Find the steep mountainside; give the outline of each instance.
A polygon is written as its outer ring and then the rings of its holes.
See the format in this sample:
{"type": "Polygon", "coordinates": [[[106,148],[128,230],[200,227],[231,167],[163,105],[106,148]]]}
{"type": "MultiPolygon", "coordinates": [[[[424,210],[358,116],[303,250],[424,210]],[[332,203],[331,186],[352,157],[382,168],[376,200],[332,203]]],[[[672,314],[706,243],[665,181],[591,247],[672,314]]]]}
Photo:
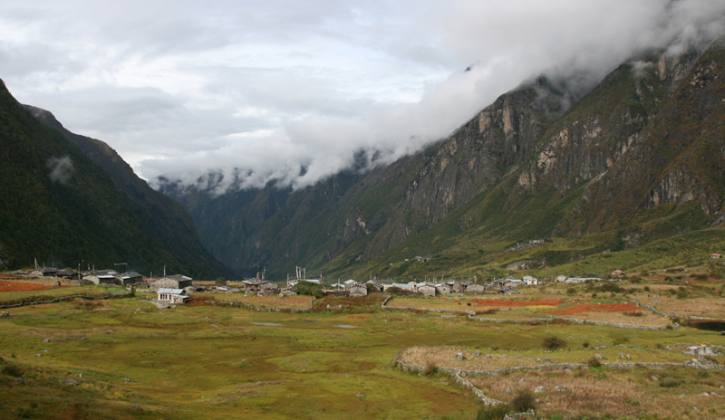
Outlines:
{"type": "Polygon", "coordinates": [[[704,50],[674,56],[653,51],[621,65],[583,96],[574,94],[567,85],[540,78],[500,97],[444,141],[394,163],[361,174],[351,170],[299,191],[277,190],[272,184],[263,190],[230,191],[217,197],[202,188],[166,183],[161,189],[181,201],[193,216],[205,245],[224,262],[240,272],[250,273],[264,266],[274,274],[283,275],[299,263],[334,274],[403,275],[421,273],[473,273],[482,269],[500,269],[515,261],[511,250],[518,241],[547,238],[541,255],[533,255],[532,264],[541,270],[599,253],[624,252],[665,238],[706,229],[722,219],[725,182],[725,116],[723,70],[725,55],[721,41],[704,50]],[[410,258],[418,255],[433,258],[421,265],[410,258]]]}
{"type": "Polygon", "coordinates": [[[74,266],[79,263],[109,266],[115,262],[128,262],[130,267],[143,271],[160,270],[164,263],[169,270],[212,276],[225,274],[226,269],[205,251],[196,234],[190,219],[179,205],[151,188],[134,174],[130,167],[106,143],[70,133],[47,111],[19,104],[0,83],[0,192],[3,198],[0,211],[0,257],[10,267],[33,264],[33,257],[48,264],[74,266]]]}

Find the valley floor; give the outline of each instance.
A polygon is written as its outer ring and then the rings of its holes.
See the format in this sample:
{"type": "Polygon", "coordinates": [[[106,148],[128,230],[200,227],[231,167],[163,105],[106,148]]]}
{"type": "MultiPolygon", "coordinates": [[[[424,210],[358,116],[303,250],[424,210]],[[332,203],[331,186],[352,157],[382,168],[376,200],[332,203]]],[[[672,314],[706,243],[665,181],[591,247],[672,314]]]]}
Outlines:
{"type": "MultiPolygon", "coordinates": [[[[577,363],[579,367],[548,372],[510,372],[470,375],[470,382],[488,396],[507,403],[521,390],[535,392],[540,415],[644,416],[654,413],[661,417],[717,418],[724,414],[725,374],[719,369],[704,370],[683,368],[618,370],[607,367],[607,362],[686,363],[695,357],[685,353],[689,345],[707,345],[721,352],[707,362],[724,365],[725,337],[716,332],[683,327],[652,330],[566,323],[485,323],[461,313],[420,311],[420,307],[458,305],[455,300],[406,299],[416,310],[382,310],[378,304],[347,312],[271,312],[211,303],[158,309],[141,293],[136,296],[106,300],[62,302],[1,310],[8,314],[0,318],[0,413],[10,418],[386,418],[428,418],[473,419],[484,406],[472,391],[461,387],[446,370],[471,371],[559,363],[577,363]],[[541,344],[552,336],[565,341],[560,349],[546,349],[541,344]],[[604,361],[603,368],[586,365],[594,356],[604,361]],[[400,367],[400,361],[421,367],[417,373],[400,367]],[[671,411],[662,411],[658,403],[667,404],[671,411]]],[[[297,308],[304,304],[299,298],[291,300],[297,308]]],[[[269,305],[278,297],[263,301],[269,305]]],[[[256,300],[244,298],[246,305],[256,300]]]]}

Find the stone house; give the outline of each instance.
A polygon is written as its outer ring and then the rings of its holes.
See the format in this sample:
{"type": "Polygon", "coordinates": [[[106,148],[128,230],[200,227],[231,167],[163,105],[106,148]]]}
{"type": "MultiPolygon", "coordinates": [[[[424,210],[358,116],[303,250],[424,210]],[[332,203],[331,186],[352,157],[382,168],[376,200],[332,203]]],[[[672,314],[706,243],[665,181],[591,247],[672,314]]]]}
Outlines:
{"type": "Polygon", "coordinates": [[[367,287],[363,285],[357,284],[348,288],[349,296],[354,297],[359,297],[366,296],[367,294],[367,287]]]}
{"type": "Polygon", "coordinates": [[[263,295],[272,295],[277,294],[281,291],[280,290],[279,286],[275,283],[266,281],[264,281],[260,284],[258,294],[263,295]]]}
{"type": "Polygon", "coordinates": [[[112,270],[99,270],[90,272],[82,277],[83,283],[99,285],[103,284],[110,285],[123,285],[122,281],[119,277],[119,275],[116,271],[112,270]]]}
{"type": "Polygon", "coordinates": [[[122,285],[125,286],[135,285],[139,284],[143,282],[143,276],[139,273],[132,271],[128,272],[125,272],[118,275],[122,285]]]}
{"type": "Polygon", "coordinates": [[[451,292],[451,287],[446,284],[436,284],[435,287],[436,293],[439,295],[449,295],[451,292]]]}
{"type": "Polygon", "coordinates": [[[424,296],[430,296],[432,297],[436,295],[436,287],[432,285],[424,284],[426,285],[419,286],[416,291],[424,296]]]}
{"type": "Polygon", "coordinates": [[[192,278],[181,274],[177,274],[175,275],[169,276],[156,280],[151,283],[151,287],[154,289],[166,288],[173,289],[183,289],[187,287],[192,286],[192,278]]]}
{"type": "Polygon", "coordinates": [[[485,286],[484,286],[480,284],[471,284],[466,287],[465,292],[465,293],[470,294],[481,294],[485,292],[485,286]]]}

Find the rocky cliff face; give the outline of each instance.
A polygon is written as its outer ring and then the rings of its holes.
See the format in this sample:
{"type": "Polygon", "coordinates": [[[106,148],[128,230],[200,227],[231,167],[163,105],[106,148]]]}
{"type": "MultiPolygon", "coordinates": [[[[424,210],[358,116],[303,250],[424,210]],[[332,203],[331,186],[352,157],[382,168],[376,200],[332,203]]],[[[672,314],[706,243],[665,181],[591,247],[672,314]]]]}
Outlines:
{"type": "Polygon", "coordinates": [[[611,230],[635,230],[656,209],[692,208],[693,203],[701,211],[693,227],[713,222],[722,214],[725,179],[723,111],[723,47],[720,41],[704,51],[692,51],[675,56],[652,52],[623,63],[597,85],[585,91],[543,78],[531,81],[497,99],[445,140],[392,164],[363,172],[351,170],[299,191],[280,190],[271,185],[262,190],[232,191],[217,197],[202,189],[166,183],[161,189],[181,201],[190,212],[208,249],[239,272],[252,272],[264,266],[274,274],[283,275],[299,264],[334,272],[343,272],[384,260],[383,256],[439,252],[467,238],[518,240],[555,235],[584,235],[611,230]]]}

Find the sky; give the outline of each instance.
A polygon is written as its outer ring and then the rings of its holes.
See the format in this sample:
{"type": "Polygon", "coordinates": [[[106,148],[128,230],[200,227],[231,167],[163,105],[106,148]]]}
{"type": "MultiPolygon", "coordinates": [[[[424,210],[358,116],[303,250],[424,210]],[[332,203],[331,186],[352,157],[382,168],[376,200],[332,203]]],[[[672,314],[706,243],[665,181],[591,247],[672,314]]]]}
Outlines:
{"type": "Polygon", "coordinates": [[[623,61],[645,48],[669,48],[670,52],[720,36],[725,28],[725,1],[717,0],[500,0],[306,0],[218,0],[211,2],[180,0],[81,1],[3,0],[0,4],[0,76],[19,101],[49,110],[71,131],[104,140],[121,154],[140,176],[152,182],[160,176],[192,184],[209,171],[225,175],[219,188],[222,193],[237,173],[238,187],[259,187],[271,180],[301,188],[350,166],[358,151],[377,152],[377,164],[385,164],[445,137],[504,92],[541,73],[565,77],[584,73],[594,82],[623,61]]]}

